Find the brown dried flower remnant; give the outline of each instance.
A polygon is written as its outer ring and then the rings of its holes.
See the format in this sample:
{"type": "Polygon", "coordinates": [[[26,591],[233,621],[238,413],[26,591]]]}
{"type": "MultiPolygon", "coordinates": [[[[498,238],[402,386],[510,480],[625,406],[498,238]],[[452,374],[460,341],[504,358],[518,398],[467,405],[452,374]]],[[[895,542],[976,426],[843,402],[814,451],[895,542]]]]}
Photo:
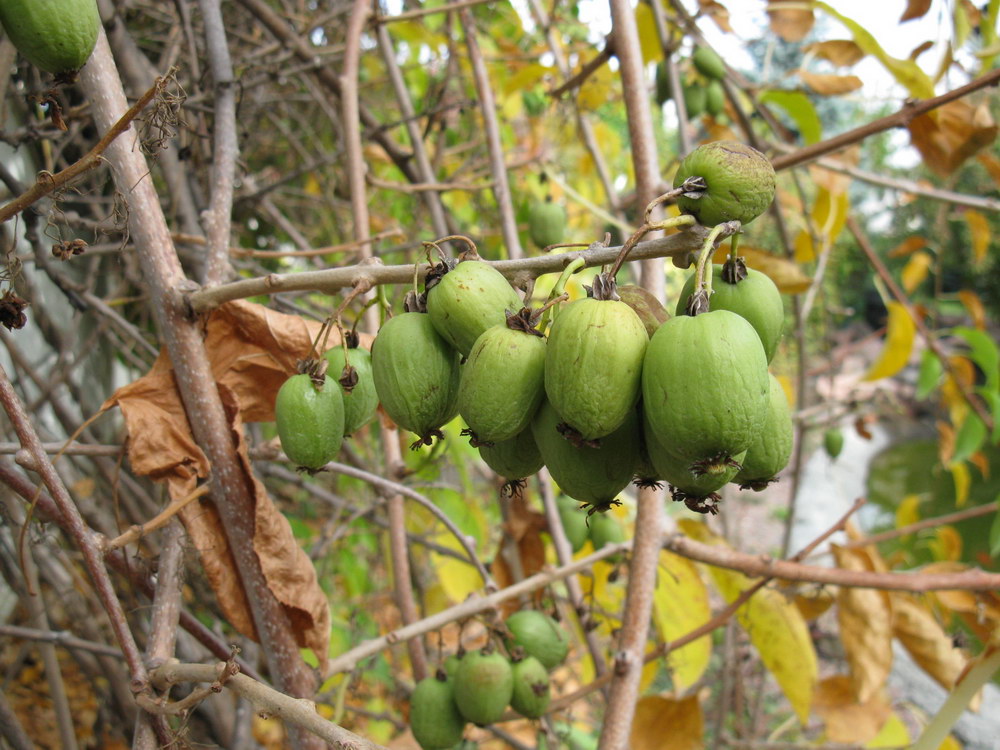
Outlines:
{"type": "Polygon", "coordinates": [[[21,298],[11,290],[7,290],[0,299],[0,323],[9,330],[18,329],[23,328],[27,321],[27,317],[23,311],[30,303],[26,300],[21,298]]]}
{"type": "Polygon", "coordinates": [[[69,260],[74,256],[80,255],[84,253],[88,247],[88,243],[81,239],[75,239],[56,243],[52,247],[52,252],[53,256],[63,261],[69,260]]]}

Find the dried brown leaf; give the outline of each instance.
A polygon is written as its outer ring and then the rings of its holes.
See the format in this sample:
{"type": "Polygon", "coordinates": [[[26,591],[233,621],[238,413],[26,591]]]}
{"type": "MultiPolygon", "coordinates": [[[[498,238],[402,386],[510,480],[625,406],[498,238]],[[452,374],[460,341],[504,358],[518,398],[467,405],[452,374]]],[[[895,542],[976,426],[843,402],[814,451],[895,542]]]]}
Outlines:
{"type": "Polygon", "coordinates": [[[801,4],[795,0],[773,0],[769,4],[768,15],[770,19],[770,29],[785,41],[790,42],[799,42],[807,35],[814,25],[815,17],[811,10],[801,8],[801,4]],[[797,7],[780,7],[786,3],[797,7]]]}
{"type": "Polygon", "coordinates": [[[729,11],[724,5],[714,0],[699,0],[699,9],[702,14],[710,17],[723,32],[732,33],[733,31],[729,21],[729,11]]]}
{"type": "Polygon", "coordinates": [[[866,743],[875,737],[890,714],[891,708],[884,696],[877,694],[864,702],[857,702],[850,677],[846,675],[833,675],[822,680],[817,687],[813,703],[813,707],[817,715],[823,719],[826,729],[826,739],[831,742],[844,743],[866,743]]]}
{"type": "Polygon", "coordinates": [[[893,258],[905,257],[927,246],[928,242],[926,238],[918,235],[912,235],[901,242],[888,253],[888,257],[893,258]]]}
{"type": "MultiPolygon", "coordinates": [[[[248,301],[227,303],[211,313],[205,322],[205,342],[211,368],[224,405],[243,472],[242,478],[253,494],[255,530],[253,542],[268,586],[286,611],[300,645],[312,649],[322,663],[326,661],[329,630],[329,612],[326,597],[318,583],[315,568],[294,537],[287,519],[274,505],[262,483],[253,475],[242,422],[273,420],[273,404],[278,388],[294,370],[296,360],[307,355],[319,324],[279,313],[248,301]]],[[[167,355],[161,353],[150,372],[135,382],[118,390],[105,404],[105,409],[116,405],[121,409],[129,435],[128,454],[134,473],[166,483],[172,500],[187,496],[210,472],[209,462],[193,437],[167,355]]],[[[199,554],[207,577],[230,624],[241,633],[256,639],[254,623],[221,520],[212,502],[204,501],[187,505],[180,515],[199,554]]],[[[334,332],[329,344],[340,341],[334,332]]]]}
{"type": "Polygon", "coordinates": [[[929,609],[914,597],[895,591],[891,596],[893,613],[893,632],[921,668],[947,690],[951,690],[966,663],[966,656],[955,646],[951,637],[947,634],[929,609]]]}
{"type": "Polygon", "coordinates": [[[915,61],[925,52],[932,48],[934,46],[934,42],[927,40],[916,47],[909,53],[908,59],[915,61]]]}
{"type": "MultiPolygon", "coordinates": [[[[491,572],[499,587],[503,588],[516,582],[510,561],[507,556],[515,549],[519,560],[522,576],[527,577],[541,571],[545,563],[545,545],[541,535],[541,531],[547,531],[547,523],[545,515],[529,508],[523,496],[519,494],[512,499],[507,521],[504,525],[505,539],[514,541],[515,545],[505,545],[505,541],[501,540],[491,566],[491,572]]],[[[501,610],[505,616],[515,611],[521,606],[515,599],[501,605],[501,610]]]]}
{"type": "MultiPolygon", "coordinates": [[[[841,637],[850,671],[853,694],[859,702],[864,703],[871,699],[883,686],[890,670],[892,661],[892,611],[888,593],[879,590],[844,587],[838,593],[838,619],[841,637]]],[[[844,548],[833,544],[832,549],[837,566],[847,571],[872,571],[882,567],[867,550],[858,548],[844,548]]]]}
{"type": "Polygon", "coordinates": [[[702,750],[704,728],[701,707],[697,696],[692,696],[681,700],[677,700],[658,695],[649,695],[641,698],[637,703],[630,736],[630,747],[634,750],[659,750],[668,747],[672,750],[702,750]]]}
{"type": "Polygon", "coordinates": [[[816,93],[823,96],[830,96],[846,94],[859,89],[863,86],[863,81],[857,76],[852,75],[844,76],[829,74],[820,74],[799,70],[798,74],[805,84],[816,93]]]}
{"type": "Polygon", "coordinates": [[[964,100],[956,100],[915,118],[908,125],[912,142],[929,168],[941,177],[946,177],[956,170],[964,161],[995,140],[998,129],[986,105],[975,106],[964,100]]]}
{"type": "Polygon", "coordinates": [[[922,17],[927,13],[931,5],[931,0],[909,0],[906,8],[900,19],[900,23],[922,17]]]}
{"type": "Polygon", "coordinates": [[[803,52],[811,52],[821,59],[826,59],[836,66],[841,67],[850,67],[864,58],[866,54],[862,48],[852,40],[829,40],[820,42],[815,42],[805,46],[803,52]]]}

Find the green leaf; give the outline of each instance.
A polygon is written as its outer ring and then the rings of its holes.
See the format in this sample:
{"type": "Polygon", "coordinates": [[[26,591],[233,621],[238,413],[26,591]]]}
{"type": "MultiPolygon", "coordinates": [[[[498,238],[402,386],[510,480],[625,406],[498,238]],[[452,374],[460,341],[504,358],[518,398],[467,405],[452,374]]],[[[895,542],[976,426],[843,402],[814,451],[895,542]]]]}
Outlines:
{"type": "Polygon", "coordinates": [[[771,90],[763,93],[759,98],[761,102],[772,104],[781,108],[791,117],[796,124],[806,145],[817,143],[822,139],[822,127],[820,119],[809,97],[801,91],[771,90]]]}
{"type": "Polygon", "coordinates": [[[989,540],[990,556],[996,558],[1000,553],[1000,495],[995,502],[998,506],[998,511],[994,516],[989,535],[989,540]]]}
{"type": "Polygon", "coordinates": [[[943,368],[939,359],[929,348],[922,352],[917,382],[916,398],[920,400],[926,399],[937,387],[941,379],[943,372],[943,368]]]}
{"type": "Polygon", "coordinates": [[[970,411],[963,422],[956,436],[954,450],[951,463],[958,463],[966,460],[981,447],[987,436],[987,431],[983,422],[974,412],[970,411]]]}
{"type": "Polygon", "coordinates": [[[979,394],[986,400],[989,405],[989,411],[993,417],[994,429],[990,439],[993,444],[1000,443],[1000,419],[997,419],[997,415],[1000,414],[1000,392],[996,391],[988,391],[984,389],[978,389],[979,394]]]}
{"type": "Polygon", "coordinates": [[[973,361],[983,372],[986,378],[986,389],[993,391],[1000,390],[1000,352],[995,341],[983,331],[967,327],[957,327],[951,332],[967,341],[971,349],[970,357],[973,361]]]}

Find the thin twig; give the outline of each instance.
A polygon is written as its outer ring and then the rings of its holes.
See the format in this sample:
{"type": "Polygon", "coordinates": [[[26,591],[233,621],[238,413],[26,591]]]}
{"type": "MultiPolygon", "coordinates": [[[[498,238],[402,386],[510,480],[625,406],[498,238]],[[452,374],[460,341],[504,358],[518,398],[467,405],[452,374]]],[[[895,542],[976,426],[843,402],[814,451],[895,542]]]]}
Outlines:
{"type": "Polygon", "coordinates": [[[944,525],[992,514],[997,512],[997,506],[996,502],[992,502],[951,513],[926,519],[880,533],[864,537],[860,539],[846,541],[841,545],[845,548],[862,547],[879,543],[911,534],[930,528],[936,528],[944,525]]]}
{"type": "Polygon", "coordinates": [[[148,522],[132,525],[128,530],[117,537],[107,542],[106,550],[110,551],[120,548],[137,541],[146,535],[164,526],[191,502],[208,494],[209,485],[201,485],[186,496],[170,503],[165,509],[148,522]]]}

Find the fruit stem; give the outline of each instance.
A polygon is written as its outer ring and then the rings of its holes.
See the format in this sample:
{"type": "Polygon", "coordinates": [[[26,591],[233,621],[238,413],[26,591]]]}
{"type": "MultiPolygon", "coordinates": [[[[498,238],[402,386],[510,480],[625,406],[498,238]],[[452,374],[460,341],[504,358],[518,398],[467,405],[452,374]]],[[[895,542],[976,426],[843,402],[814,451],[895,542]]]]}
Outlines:
{"type": "Polygon", "coordinates": [[[585,266],[585,262],[583,258],[576,258],[565,267],[551,290],[546,306],[537,326],[540,331],[544,332],[550,320],[554,320],[558,307],[551,304],[563,297],[565,287],[570,277],[585,266]]]}
{"type": "Polygon", "coordinates": [[[670,228],[683,227],[694,225],[696,221],[692,215],[683,214],[657,222],[651,223],[648,220],[649,213],[655,205],[663,200],[672,193],[667,193],[651,202],[647,207],[643,225],[641,226],[626,240],[607,275],[613,280],[631,251],[646,234],[652,231],[665,230],[670,228]]]}
{"type": "Polygon", "coordinates": [[[715,248],[715,241],[726,228],[726,224],[720,224],[710,230],[700,250],[696,268],[696,292],[705,292],[709,297],[712,292],[712,264],[710,260],[715,248]]]}
{"type": "Polygon", "coordinates": [[[738,252],[740,233],[736,233],[731,236],[729,257],[734,262],[736,262],[738,258],[738,252]]]}

